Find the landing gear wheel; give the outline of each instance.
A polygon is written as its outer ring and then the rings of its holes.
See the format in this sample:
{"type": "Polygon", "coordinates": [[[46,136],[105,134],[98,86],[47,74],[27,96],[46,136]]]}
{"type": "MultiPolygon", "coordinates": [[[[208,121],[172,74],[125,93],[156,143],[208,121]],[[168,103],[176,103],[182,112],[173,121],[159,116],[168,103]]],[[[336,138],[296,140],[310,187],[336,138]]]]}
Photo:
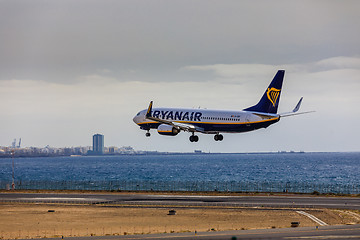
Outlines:
{"type": "Polygon", "coordinates": [[[191,135],[189,138],[190,142],[198,142],[199,138],[199,137],[195,135],[191,135]]]}
{"type": "Polygon", "coordinates": [[[214,140],[217,141],[222,141],[223,139],[223,135],[219,134],[217,134],[214,136],[214,140]]]}
{"type": "Polygon", "coordinates": [[[149,131],[145,134],[146,137],[150,137],[151,135],[149,131]]]}
{"type": "Polygon", "coordinates": [[[219,134],[218,137],[219,141],[222,141],[223,139],[223,135],[219,134]]]}

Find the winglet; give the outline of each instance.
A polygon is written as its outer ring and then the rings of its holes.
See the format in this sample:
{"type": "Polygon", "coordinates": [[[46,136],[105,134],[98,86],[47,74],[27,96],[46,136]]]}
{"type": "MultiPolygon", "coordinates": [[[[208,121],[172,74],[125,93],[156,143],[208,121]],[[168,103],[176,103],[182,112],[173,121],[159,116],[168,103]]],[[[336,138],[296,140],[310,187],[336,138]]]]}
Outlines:
{"type": "Polygon", "coordinates": [[[301,97],[295,108],[294,108],[292,112],[294,112],[294,113],[298,111],[300,108],[303,98],[304,97],[301,97]]]}
{"type": "Polygon", "coordinates": [[[153,102],[152,100],[150,103],[146,114],[146,118],[151,117],[152,108],[153,102]]]}

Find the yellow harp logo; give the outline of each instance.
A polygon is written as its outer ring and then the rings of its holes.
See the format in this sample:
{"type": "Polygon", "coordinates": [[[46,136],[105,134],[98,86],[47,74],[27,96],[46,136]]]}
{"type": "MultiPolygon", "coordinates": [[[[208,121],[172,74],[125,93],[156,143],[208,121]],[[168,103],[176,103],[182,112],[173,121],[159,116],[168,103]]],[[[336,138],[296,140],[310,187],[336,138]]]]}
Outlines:
{"type": "Polygon", "coordinates": [[[267,96],[268,98],[272,103],[275,108],[275,105],[279,96],[281,90],[274,88],[268,88],[267,91],[267,96]]]}

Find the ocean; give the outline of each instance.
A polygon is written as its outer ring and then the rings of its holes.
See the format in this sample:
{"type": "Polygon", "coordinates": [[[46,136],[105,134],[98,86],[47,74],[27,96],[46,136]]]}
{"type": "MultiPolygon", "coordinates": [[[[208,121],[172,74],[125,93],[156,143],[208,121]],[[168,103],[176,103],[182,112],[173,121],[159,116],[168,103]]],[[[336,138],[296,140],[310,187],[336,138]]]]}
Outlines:
{"type": "MultiPolygon", "coordinates": [[[[311,192],[360,193],[360,152],[352,153],[270,153],[234,154],[179,154],[157,155],[128,155],[106,156],[59,157],[37,158],[15,158],[15,172],[16,188],[21,189],[58,189],[129,190],[205,191],[229,191],[242,192],[246,191],[273,192],[287,191],[296,192],[311,192]]],[[[11,185],[12,177],[12,158],[2,158],[0,162],[0,188],[4,189],[11,185]]]]}

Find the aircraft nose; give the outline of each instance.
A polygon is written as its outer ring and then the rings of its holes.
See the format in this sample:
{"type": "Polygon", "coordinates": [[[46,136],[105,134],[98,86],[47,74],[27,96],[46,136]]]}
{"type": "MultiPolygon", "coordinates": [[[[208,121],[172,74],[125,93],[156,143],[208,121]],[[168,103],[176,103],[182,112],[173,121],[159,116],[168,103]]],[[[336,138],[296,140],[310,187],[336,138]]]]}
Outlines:
{"type": "Polygon", "coordinates": [[[133,119],[134,123],[139,124],[142,120],[141,112],[138,113],[138,114],[133,117],[133,119]]]}
{"type": "Polygon", "coordinates": [[[138,124],[139,120],[138,122],[138,116],[134,116],[133,118],[133,122],[137,124],[138,124]]]}

